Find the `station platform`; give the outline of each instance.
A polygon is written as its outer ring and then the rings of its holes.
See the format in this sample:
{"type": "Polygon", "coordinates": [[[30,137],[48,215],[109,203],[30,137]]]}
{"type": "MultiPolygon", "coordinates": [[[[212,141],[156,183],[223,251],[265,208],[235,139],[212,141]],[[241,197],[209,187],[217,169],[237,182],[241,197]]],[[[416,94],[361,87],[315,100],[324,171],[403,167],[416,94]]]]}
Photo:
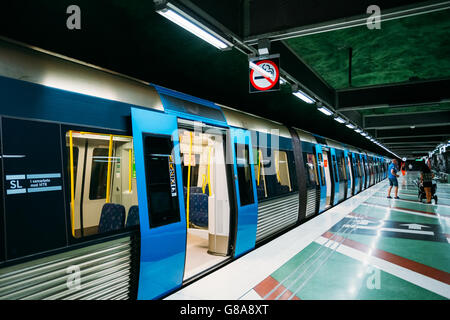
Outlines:
{"type": "Polygon", "coordinates": [[[238,259],[215,272],[165,298],[171,300],[295,300],[302,299],[369,300],[450,299],[450,184],[437,183],[438,204],[419,203],[417,186],[413,182],[418,178],[419,172],[408,172],[406,176],[399,176],[399,200],[386,198],[389,183],[387,179],[336,206],[238,259]]]}

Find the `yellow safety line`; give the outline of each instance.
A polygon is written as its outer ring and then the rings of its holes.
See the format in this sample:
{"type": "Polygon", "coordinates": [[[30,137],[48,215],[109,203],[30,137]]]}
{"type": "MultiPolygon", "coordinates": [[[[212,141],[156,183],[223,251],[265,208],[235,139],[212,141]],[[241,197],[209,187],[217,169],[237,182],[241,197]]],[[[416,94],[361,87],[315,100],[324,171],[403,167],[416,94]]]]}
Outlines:
{"type": "Polygon", "coordinates": [[[192,132],[190,132],[190,145],[189,152],[188,169],[188,173],[187,192],[187,197],[186,214],[187,228],[189,228],[189,206],[190,188],[190,181],[191,163],[192,145],[192,132]]]}
{"type": "Polygon", "coordinates": [[[73,155],[73,143],[72,130],[69,131],[70,155],[70,167],[71,187],[71,221],[72,233],[73,237],[75,237],[74,218],[75,213],[74,208],[74,176],[73,155]]]}
{"type": "Polygon", "coordinates": [[[207,182],[209,190],[208,189],[209,193],[209,196],[211,196],[211,192],[212,188],[210,181],[210,165],[211,151],[211,147],[209,147],[208,161],[207,172],[207,182]]]}
{"type": "Polygon", "coordinates": [[[113,137],[114,136],[110,135],[109,148],[108,157],[107,182],[106,199],[106,203],[109,203],[110,201],[110,190],[111,172],[111,161],[112,153],[113,137]]]}
{"type": "Polygon", "coordinates": [[[129,189],[128,187],[129,191],[130,192],[131,192],[132,186],[131,182],[132,172],[132,149],[129,149],[129,170],[128,175],[129,173],[128,177],[129,189]]]}

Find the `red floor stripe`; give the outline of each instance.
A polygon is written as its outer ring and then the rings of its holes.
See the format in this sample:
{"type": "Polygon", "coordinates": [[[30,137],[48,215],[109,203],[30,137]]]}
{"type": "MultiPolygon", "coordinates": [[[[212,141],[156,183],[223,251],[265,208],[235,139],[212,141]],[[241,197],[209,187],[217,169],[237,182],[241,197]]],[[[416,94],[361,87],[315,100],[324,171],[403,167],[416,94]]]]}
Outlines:
{"type": "MultiPolygon", "coordinates": [[[[253,288],[261,297],[265,297],[267,294],[277,286],[279,287],[271,294],[271,295],[266,298],[266,300],[273,300],[286,289],[283,285],[278,286],[279,282],[273,278],[274,277],[269,276],[253,288]]],[[[288,290],[278,299],[281,300],[287,300],[293,293],[289,290],[288,290]]],[[[296,296],[294,296],[292,300],[301,300],[296,296]]]]}
{"type": "MultiPolygon", "coordinates": [[[[408,269],[415,272],[426,276],[450,285],[450,273],[431,267],[409,259],[393,254],[383,250],[377,249],[372,249],[372,255],[397,265],[408,269]]],[[[321,236],[323,236],[329,239],[334,236],[334,240],[339,242],[343,241],[342,243],[345,245],[365,253],[369,252],[370,248],[366,245],[356,241],[339,236],[327,231],[321,236]]]]}

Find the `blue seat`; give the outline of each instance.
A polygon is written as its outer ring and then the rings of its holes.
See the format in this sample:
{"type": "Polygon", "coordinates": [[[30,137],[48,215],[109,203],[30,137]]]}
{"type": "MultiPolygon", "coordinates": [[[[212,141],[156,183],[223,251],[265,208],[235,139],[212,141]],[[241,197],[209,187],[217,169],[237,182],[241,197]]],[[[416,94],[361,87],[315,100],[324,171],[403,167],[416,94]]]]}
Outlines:
{"type": "Polygon", "coordinates": [[[123,205],[110,203],[105,203],[103,206],[99,223],[98,228],[98,232],[101,233],[119,230],[124,228],[125,220],[125,209],[123,205]]]}
{"type": "Polygon", "coordinates": [[[190,193],[189,216],[189,220],[195,225],[199,227],[208,227],[208,195],[201,193],[190,193]]]}
{"type": "Polygon", "coordinates": [[[135,206],[131,206],[128,212],[128,214],[126,222],[126,228],[134,226],[139,225],[139,209],[137,205],[133,205],[135,206]]]}

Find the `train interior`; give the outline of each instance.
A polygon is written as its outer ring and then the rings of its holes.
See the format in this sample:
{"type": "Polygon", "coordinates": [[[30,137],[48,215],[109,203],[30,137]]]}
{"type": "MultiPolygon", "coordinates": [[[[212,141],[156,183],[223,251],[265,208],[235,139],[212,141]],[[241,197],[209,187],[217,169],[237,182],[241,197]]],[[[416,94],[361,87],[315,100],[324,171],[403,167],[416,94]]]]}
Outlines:
{"type": "Polygon", "coordinates": [[[262,147],[253,148],[253,158],[255,162],[254,168],[258,199],[261,200],[269,196],[285,194],[292,191],[291,179],[289,171],[289,164],[287,152],[282,150],[272,150],[262,147]]]}
{"type": "Polygon", "coordinates": [[[190,129],[179,128],[180,148],[183,176],[184,195],[187,221],[187,241],[184,280],[188,279],[227,259],[228,255],[230,228],[230,208],[225,156],[225,132],[218,129],[210,129],[204,132],[195,131],[190,129]]]}
{"type": "Polygon", "coordinates": [[[68,159],[68,178],[70,176],[72,233],[77,238],[120,229],[138,224],[139,220],[136,184],[136,176],[134,168],[133,141],[132,137],[101,134],[85,132],[67,131],[66,136],[66,143],[68,159]]]}

